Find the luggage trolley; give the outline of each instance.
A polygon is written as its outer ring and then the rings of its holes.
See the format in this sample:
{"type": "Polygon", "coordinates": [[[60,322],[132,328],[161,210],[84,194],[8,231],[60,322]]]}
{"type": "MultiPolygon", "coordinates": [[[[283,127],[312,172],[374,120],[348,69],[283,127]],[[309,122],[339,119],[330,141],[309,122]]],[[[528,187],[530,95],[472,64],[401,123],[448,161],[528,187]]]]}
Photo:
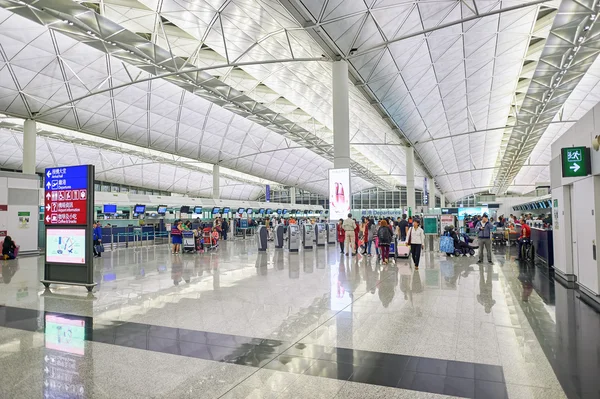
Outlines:
{"type": "Polygon", "coordinates": [[[212,229],[210,227],[206,227],[205,229],[204,227],[202,234],[202,238],[204,242],[204,247],[206,251],[214,249],[218,247],[217,240],[213,237],[212,233],[212,229]]]}
{"type": "Polygon", "coordinates": [[[196,245],[194,233],[193,231],[183,231],[182,234],[182,251],[185,252],[195,252],[196,250],[196,245]]]}

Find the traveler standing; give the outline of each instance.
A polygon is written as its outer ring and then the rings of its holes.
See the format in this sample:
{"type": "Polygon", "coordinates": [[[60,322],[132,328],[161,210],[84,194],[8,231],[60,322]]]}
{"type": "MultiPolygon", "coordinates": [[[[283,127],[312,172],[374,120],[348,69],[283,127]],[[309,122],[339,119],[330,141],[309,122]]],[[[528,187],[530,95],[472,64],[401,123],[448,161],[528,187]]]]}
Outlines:
{"type": "Polygon", "coordinates": [[[397,234],[400,238],[402,242],[405,242],[407,237],[407,233],[409,228],[409,224],[407,220],[407,215],[403,213],[401,221],[398,224],[398,226],[399,234],[397,234]]]}
{"type": "Polygon", "coordinates": [[[183,231],[182,222],[179,220],[172,225],[171,231],[172,245],[173,243],[172,253],[176,255],[179,251],[182,243],[182,229],[183,231]]]}
{"type": "Polygon", "coordinates": [[[529,241],[531,236],[531,230],[529,226],[525,221],[523,217],[521,220],[521,234],[518,238],[517,240],[518,246],[518,255],[516,259],[517,260],[521,260],[522,255],[521,254],[522,248],[524,241],[529,241]]]}
{"type": "Polygon", "coordinates": [[[97,222],[93,224],[93,249],[94,257],[101,257],[101,253],[102,252],[98,251],[98,246],[101,245],[102,237],[102,227],[100,223],[97,222]]]}
{"type": "Polygon", "coordinates": [[[493,263],[491,252],[491,242],[492,224],[488,220],[487,214],[484,214],[480,222],[476,224],[475,228],[478,233],[479,249],[479,258],[478,263],[482,263],[484,255],[482,254],[485,248],[487,252],[488,263],[493,263]]]}
{"type": "Polygon", "coordinates": [[[343,219],[339,219],[339,220],[336,226],[337,237],[340,247],[342,255],[344,252],[345,232],[343,228],[342,229],[343,219]]]}
{"type": "Polygon", "coordinates": [[[367,224],[368,228],[367,233],[368,237],[367,248],[367,252],[368,256],[371,256],[371,249],[373,241],[374,241],[377,234],[377,229],[373,220],[374,219],[368,219],[367,224]]]}
{"type": "Polygon", "coordinates": [[[389,226],[387,221],[385,219],[380,222],[380,227],[377,233],[380,248],[381,252],[381,256],[383,264],[387,264],[389,260],[389,256],[390,246],[392,239],[392,233],[389,226]]]}
{"type": "Polygon", "coordinates": [[[418,270],[420,259],[422,247],[425,241],[425,237],[424,230],[420,226],[420,221],[414,218],[413,225],[409,230],[407,235],[407,239],[406,243],[410,246],[410,250],[414,264],[415,264],[415,269],[418,270]]]}
{"type": "Polygon", "coordinates": [[[221,226],[222,228],[222,234],[223,240],[227,240],[227,236],[229,227],[228,219],[223,219],[221,226]]]}
{"type": "Polygon", "coordinates": [[[350,213],[347,218],[343,221],[342,226],[343,231],[344,229],[345,235],[345,243],[348,247],[345,247],[346,256],[348,256],[350,249],[354,255],[355,253],[355,234],[354,230],[356,229],[356,222],[352,218],[352,214],[350,213]]]}

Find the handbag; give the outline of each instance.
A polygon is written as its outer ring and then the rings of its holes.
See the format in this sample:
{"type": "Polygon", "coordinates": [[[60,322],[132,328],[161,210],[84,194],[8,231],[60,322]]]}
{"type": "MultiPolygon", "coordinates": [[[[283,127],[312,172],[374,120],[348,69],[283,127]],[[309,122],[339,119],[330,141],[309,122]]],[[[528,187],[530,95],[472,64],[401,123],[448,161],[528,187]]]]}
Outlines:
{"type": "Polygon", "coordinates": [[[96,252],[98,253],[102,253],[104,252],[104,248],[103,244],[99,244],[95,246],[96,252]]]}

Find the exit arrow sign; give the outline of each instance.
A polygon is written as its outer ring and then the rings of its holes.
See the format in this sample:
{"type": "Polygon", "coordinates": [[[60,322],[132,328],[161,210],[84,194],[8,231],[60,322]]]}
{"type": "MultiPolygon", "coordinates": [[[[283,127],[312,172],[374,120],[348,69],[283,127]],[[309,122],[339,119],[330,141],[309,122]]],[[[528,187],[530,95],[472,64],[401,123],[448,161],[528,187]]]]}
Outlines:
{"type": "Polygon", "coordinates": [[[576,172],[581,168],[577,162],[576,164],[572,165],[569,169],[574,170],[572,171],[576,172]]]}
{"type": "Polygon", "coordinates": [[[570,148],[561,148],[562,168],[562,176],[567,178],[574,177],[585,177],[591,173],[591,164],[590,149],[587,147],[570,147],[570,148]]]}

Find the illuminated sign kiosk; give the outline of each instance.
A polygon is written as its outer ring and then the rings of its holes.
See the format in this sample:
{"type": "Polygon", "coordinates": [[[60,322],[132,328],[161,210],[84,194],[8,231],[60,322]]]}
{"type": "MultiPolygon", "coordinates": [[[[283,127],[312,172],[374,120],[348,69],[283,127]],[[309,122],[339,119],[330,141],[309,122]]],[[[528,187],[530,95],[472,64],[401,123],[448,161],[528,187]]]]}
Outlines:
{"type": "Polygon", "coordinates": [[[93,280],[93,245],[92,228],[94,212],[94,185],[95,167],[91,165],[50,168],[45,170],[44,192],[44,221],[46,228],[46,241],[44,279],[40,282],[47,288],[52,284],[84,285],[90,292],[96,284],[93,280]]]}

